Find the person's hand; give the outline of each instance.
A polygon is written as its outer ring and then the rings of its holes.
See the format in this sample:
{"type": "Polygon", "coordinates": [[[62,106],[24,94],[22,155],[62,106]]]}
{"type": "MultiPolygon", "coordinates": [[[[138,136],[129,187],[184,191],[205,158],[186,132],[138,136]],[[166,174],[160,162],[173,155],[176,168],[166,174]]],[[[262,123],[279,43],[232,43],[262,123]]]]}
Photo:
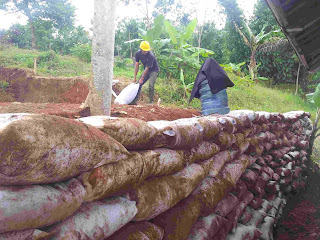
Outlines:
{"type": "Polygon", "coordinates": [[[141,78],[139,81],[140,85],[141,84],[143,83],[143,79],[141,78]]]}

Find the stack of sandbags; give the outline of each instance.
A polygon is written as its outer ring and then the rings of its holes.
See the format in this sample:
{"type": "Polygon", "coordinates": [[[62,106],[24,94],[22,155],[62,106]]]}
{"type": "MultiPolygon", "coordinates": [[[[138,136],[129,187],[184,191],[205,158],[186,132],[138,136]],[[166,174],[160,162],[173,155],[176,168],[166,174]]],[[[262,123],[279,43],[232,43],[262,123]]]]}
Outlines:
{"type": "Polygon", "coordinates": [[[146,122],[136,119],[124,119],[101,116],[84,118],[73,120],[50,116],[18,114],[0,116],[0,140],[5,151],[0,152],[0,187],[3,210],[2,229],[3,239],[16,239],[25,237],[60,239],[204,239],[272,239],[272,229],[290,195],[305,185],[306,155],[312,128],[308,112],[292,112],[284,114],[241,110],[225,115],[215,115],[170,121],[158,121],[146,122]],[[24,201],[37,204],[37,209],[22,207],[24,201]],[[12,207],[6,208],[12,200],[12,207]],[[17,216],[20,221],[14,221],[17,216]]]}
{"type": "Polygon", "coordinates": [[[132,219],[137,211],[135,203],[124,198],[107,200],[85,204],[83,202],[87,193],[84,187],[76,177],[87,171],[103,165],[126,160],[132,155],[119,143],[115,140],[96,128],[74,120],[54,116],[31,114],[2,114],[0,118],[0,209],[0,239],[63,239],[84,236],[77,239],[104,239],[112,234],[132,219]],[[87,219],[92,220],[88,226],[87,219]]]}

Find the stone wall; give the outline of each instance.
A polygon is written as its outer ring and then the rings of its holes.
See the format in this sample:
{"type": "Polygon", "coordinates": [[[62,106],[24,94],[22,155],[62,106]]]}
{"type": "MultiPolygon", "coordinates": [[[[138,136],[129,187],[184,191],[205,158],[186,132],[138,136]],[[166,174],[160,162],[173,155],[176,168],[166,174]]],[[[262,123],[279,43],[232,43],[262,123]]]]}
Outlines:
{"type": "Polygon", "coordinates": [[[111,118],[103,116],[90,117],[73,120],[54,116],[19,114],[5,114],[0,116],[0,148],[0,238],[7,239],[27,238],[36,239],[228,239],[272,239],[272,231],[290,195],[305,187],[307,154],[312,127],[309,113],[298,111],[283,114],[279,113],[257,112],[246,110],[238,110],[226,115],[218,115],[169,121],[146,122],[136,119],[111,118]]]}

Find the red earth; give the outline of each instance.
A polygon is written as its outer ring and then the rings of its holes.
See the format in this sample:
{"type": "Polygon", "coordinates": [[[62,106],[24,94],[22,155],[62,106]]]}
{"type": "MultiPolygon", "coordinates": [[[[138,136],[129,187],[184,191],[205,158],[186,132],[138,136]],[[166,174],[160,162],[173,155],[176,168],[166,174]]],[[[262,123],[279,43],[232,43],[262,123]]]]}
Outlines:
{"type": "MultiPolygon", "coordinates": [[[[149,105],[144,104],[140,105],[112,105],[111,110],[111,116],[118,117],[133,118],[137,118],[145,121],[164,120],[170,120],[170,121],[182,118],[189,118],[201,115],[198,111],[194,109],[190,109],[172,108],[154,105],[149,105]]],[[[81,104],[53,103],[31,103],[9,102],[0,102],[0,113],[30,113],[47,114],[54,115],[71,118],[78,118],[81,116],[89,116],[90,112],[86,109],[82,110],[79,108],[81,104]]]]}

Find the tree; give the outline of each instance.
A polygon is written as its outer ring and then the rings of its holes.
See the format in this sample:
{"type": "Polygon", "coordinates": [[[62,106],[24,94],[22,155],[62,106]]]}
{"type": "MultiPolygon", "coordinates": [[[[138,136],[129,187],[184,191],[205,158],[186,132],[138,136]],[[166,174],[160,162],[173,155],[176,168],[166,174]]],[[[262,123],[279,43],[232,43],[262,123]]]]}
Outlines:
{"type": "Polygon", "coordinates": [[[266,30],[264,31],[269,32],[273,29],[278,28],[278,25],[272,13],[265,0],[257,0],[257,1],[254,7],[254,15],[251,21],[250,22],[250,27],[252,30],[254,34],[258,34],[263,27],[264,25],[266,30]]]}
{"type": "MultiPolygon", "coordinates": [[[[259,33],[255,36],[252,31],[248,24],[245,21],[245,32],[241,31],[241,29],[236,25],[238,24],[234,23],[236,29],[240,34],[243,38],[246,45],[250,48],[251,52],[250,62],[249,66],[249,70],[252,80],[256,80],[257,76],[257,66],[255,58],[256,53],[259,47],[260,47],[267,42],[270,37],[280,32],[280,30],[277,30],[267,33],[264,32],[265,26],[263,27],[259,33]]],[[[275,39],[273,40],[277,41],[280,39],[275,39]]]]}
{"type": "Polygon", "coordinates": [[[85,106],[90,108],[91,115],[110,115],[111,109],[111,95],[113,75],[114,46],[116,18],[115,11],[116,13],[116,1],[110,0],[94,0],[94,18],[93,29],[92,52],[92,69],[93,75],[90,82],[89,90],[89,94],[86,101],[85,106]]]}
{"type": "Polygon", "coordinates": [[[31,33],[31,45],[32,49],[37,49],[37,43],[34,22],[38,20],[50,21],[56,29],[63,28],[67,26],[73,26],[74,18],[74,13],[75,9],[68,0],[0,0],[0,9],[12,12],[20,12],[28,18],[28,23],[30,27],[31,33]]]}
{"type": "Polygon", "coordinates": [[[234,25],[234,21],[237,25],[237,26],[242,27],[242,24],[244,20],[243,13],[243,12],[239,7],[236,1],[237,0],[218,0],[219,4],[223,7],[227,17],[227,23],[226,21],[225,31],[227,32],[225,46],[230,52],[230,61],[234,63],[239,63],[245,61],[249,52],[249,50],[241,39],[240,35],[236,30],[234,25]]]}

